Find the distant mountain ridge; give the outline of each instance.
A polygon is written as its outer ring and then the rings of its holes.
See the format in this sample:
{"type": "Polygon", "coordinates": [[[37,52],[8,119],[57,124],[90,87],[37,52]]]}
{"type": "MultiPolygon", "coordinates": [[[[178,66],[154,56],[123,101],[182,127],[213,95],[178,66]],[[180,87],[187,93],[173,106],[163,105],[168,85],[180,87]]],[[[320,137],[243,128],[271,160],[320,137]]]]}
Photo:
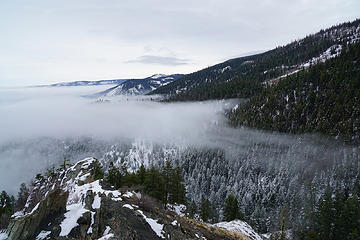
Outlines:
{"type": "Polygon", "coordinates": [[[80,81],[68,82],[64,82],[47,85],[35,86],[38,87],[63,87],[82,86],[90,86],[105,85],[109,85],[120,84],[130,79],[114,79],[112,80],[107,80],[89,81],[80,81]]]}
{"type": "Polygon", "coordinates": [[[95,96],[100,97],[110,97],[120,95],[142,95],[150,92],[162,86],[164,86],[182,77],[184,75],[180,74],[165,75],[163,74],[156,74],[149,77],[142,79],[133,79],[125,81],[116,86],[99,93],[95,94],[95,96]]]}
{"type": "Polygon", "coordinates": [[[106,90],[87,97],[110,97],[120,95],[141,95],[146,94],[162,86],[164,86],[184,76],[183,74],[173,74],[169,75],[161,74],[155,74],[151,76],[141,79],[116,79],[110,80],[88,81],[84,81],[64,82],[47,85],[33,86],[36,87],[65,87],[88,86],[111,85],[117,85],[106,90]]]}

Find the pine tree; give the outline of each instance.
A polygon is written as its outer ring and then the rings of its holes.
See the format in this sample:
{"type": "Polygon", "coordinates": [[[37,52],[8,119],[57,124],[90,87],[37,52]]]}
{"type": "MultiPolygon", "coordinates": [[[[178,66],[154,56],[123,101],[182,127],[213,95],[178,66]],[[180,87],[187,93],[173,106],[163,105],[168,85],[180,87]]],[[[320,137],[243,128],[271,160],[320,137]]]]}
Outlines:
{"type": "Polygon", "coordinates": [[[70,161],[70,160],[65,157],[64,156],[63,163],[61,166],[62,169],[64,170],[68,169],[67,168],[70,164],[69,165],[70,161]]]}
{"type": "Polygon", "coordinates": [[[345,201],[343,209],[343,226],[340,228],[344,229],[344,233],[346,233],[349,237],[349,239],[360,239],[360,205],[359,198],[356,194],[352,194],[354,195],[350,197],[345,201]]]}
{"type": "Polygon", "coordinates": [[[162,170],[161,175],[163,179],[164,184],[163,188],[164,187],[163,191],[164,197],[163,201],[165,204],[166,205],[169,201],[169,197],[170,193],[168,193],[172,190],[173,186],[172,186],[174,181],[173,176],[173,169],[172,165],[170,161],[166,161],[164,168],[162,170]]]}
{"type": "Polygon", "coordinates": [[[320,240],[319,236],[318,235],[315,231],[310,231],[306,236],[306,240],[320,240]]]}
{"type": "Polygon", "coordinates": [[[152,166],[149,171],[147,171],[144,183],[145,191],[145,193],[149,194],[151,196],[161,201],[164,201],[164,184],[163,179],[160,172],[153,166],[152,166]]]}
{"type": "Polygon", "coordinates": [[[123,181],[123,185],[129,187],[131,187],[139,184],[139,178],[137,174],[135,173],[128,173],[127,170],[124,174],[123,181]]]}
{"type": "Polygon", "coordinates": [[[45,178],[41,175],[43,174],[38,173],[37,175],[36,173],[35,179],[39,182],[44,182],[45,180],[45,178]]]}
{"type": "Polygon", "coordinates": [[[210,210],[211,212],[210,204],[209,200],[204,198],[203,196],[201,200],[200,211],[200,216],[202,220],[206,222],[206,220],[207,222],[210,216],[210,210]]]}
{"type": "Polygon", "coordinates": [[[284,206],[283,206],[280,213],[279,221],[280,239],[278,240],[285,240],[286,238],[286,231],[288,228],[289,221],[288,217],[288,206],[286,205],[284,206]]]}
{"type": "Polygon", "coordinates": [[[236,197],[234,195],[230,194],[231,195],[228,195],[224,202],[223,209],[224,220],[227,221],[231,221],[237,219],[243,219],[242,213],[240,211],[236,197]]]}
{"type": "Polygon", "coordinates": [[[170,181],[169,196],[169,202],[171,203],[175,203],[182,204],[186,202],[186,191],[185,186],[183,183],[182,171],[180,167],[176,167],[172,170],[171,175],[170,181]]]}
{"type": "Polygon", "coordinates": [[[195,214],[197,214],[198,210],[197,204],[196,204],[194,200],[192,200],[190,204],[187,207],[187,213],[188,213],[190,218],[194,218],[195,214]]]}
{"type": "Polygon", "coordinates": [[[200,215],[201,219],[205,222],[209,222],[207,221],[213,222],[217,221],[217,218],[216,209],[210,201],[206,198],[202,197],[200,205],[200,215]]]}
{"type": "Polygon", "coordinates": [[[6,213],[11,213],[13,209],[13,203],[10,196],[4,191],[2,191],[0,195],[0,215],[6,213]]]}
{"type": "Polygon", "coordinates": [[[139,169],[137,173],[139,182],[140,185],[144,185],[145,181],[146,174],[146,170],[143,164],[142,164],[139,169]]]}
{"type": "Polygon", "coordinates": [[[0,195],[0,229],[6,228],[9,222],[10,217],[12,214],[13,213],[14,199],[13,197],[8,195],[5,191],[2,191],[0,195]]]}
{"type": "Polygon", "coordinates": [[[24,208],[25,205],[30,192],[29,191],[29,190],[25,183],[22,183],[20,186],[20,187],[17,198],[15,205],[16,210],[20,210],[24,208]]]}
{"type": "Polygon", "coordinates": [[[109,169],[105,177],[105,181],[109,183],[115,187],[117,189],[121,187],[122,185],[122,180],[123,176],[119,170],[119,169],[114,166],[113,162],[110,162],[109,169]]]}
{"type": "Polygon", "coordinates": [[[104,172],[102,167],[100,163],[96,160],[95,163],[95,165],[93,169],[92,170],[92,174],[94,175],[94,179],[96,180],[105,178],[104,177],[104,172]]]}
{"type": "Polygon", "coordinates": [[[323,239],[332,239],[334,233],[334,229],[333,229],[335,224],[334,221],[334,214],[333,207],[334,209],[333,201],[331,197],[331,193],[328,189],[320,200],[318,206],[318,211],[316,217],[316,226],[318,230],[320,238],[323,239]]]}

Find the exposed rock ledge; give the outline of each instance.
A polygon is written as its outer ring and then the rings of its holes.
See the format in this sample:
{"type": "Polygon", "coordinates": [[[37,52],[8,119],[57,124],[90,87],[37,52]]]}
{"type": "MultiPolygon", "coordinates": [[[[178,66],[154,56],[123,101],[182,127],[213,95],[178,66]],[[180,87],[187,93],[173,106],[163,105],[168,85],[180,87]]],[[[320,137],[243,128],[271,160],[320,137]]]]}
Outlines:
{"type": "Polygon", "coordinates": [[[76,163],[65,171],[59,172],[50,178],[38,182],[32,191],[24,210],[15,214],[8,228],[7,233],[9,240],[48,239],[62,240],[83,239],[97,239],[101,240],[112,239],[150,239],[172,239],[176,240],[185,239],[231,239],[258,240],[259,235],[253,232],[249,235],[245,232],[228,230],[222,226],[211,225],[180,216],[174,212],[164,209],[162,205],[145,195],[138,192],[124,190],[117,190],[103,184],[101,180],[95,180],[93,170],[98,161],[93,158],[89,158],[76,163]]]}

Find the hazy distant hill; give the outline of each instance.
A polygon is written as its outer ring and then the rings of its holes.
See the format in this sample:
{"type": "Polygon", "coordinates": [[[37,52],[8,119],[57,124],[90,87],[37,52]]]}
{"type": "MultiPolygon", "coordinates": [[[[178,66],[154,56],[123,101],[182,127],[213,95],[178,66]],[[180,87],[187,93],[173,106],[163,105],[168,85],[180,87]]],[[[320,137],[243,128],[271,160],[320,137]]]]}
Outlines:
{"type": "MultiPolygon", "coordinates": [[[[88,86],[105,85],[109,85],[120,84],[130,79],[115,79],[113,80],[108,80],[90,81],[81,81],[67,82],[57,83],[49,85],[45,85],[43,86],[57,87],[64,87],[70,86],[68,87],[75,86],[88,86]]],[[[38,86],[41,87],[43,87],[42,86],[38,86]]]]}

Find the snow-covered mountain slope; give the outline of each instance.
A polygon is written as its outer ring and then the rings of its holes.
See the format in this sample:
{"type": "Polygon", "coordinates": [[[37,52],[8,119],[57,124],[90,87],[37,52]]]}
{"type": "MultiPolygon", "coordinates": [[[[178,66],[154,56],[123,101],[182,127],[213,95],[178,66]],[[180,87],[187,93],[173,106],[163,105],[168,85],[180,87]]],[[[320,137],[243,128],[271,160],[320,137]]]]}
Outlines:
{"type": "Polygon", "coordinates": [[[180,79],[153,91],[149,94],[162,94],[167,96],[171,100],[178,101],[201,100],[229,98],[239,97],[242,98],[248,98],[259,92],[262,88],[261,84],[266,82],[273,83],[287,75],[294,73],[299,70],[318,63],[323,62],[340,54],[341,50],[346,48],[347,44],[353,44],[360,41],[360,19],[334,26],[288,44],[260,54],[233,59],[184,76],[180,79]]]}
{"type": "Polygon", "coordinates": [[[102,92],[96,94],[96,96],[103,97],[110,97],[120,95],[142,95],[150,92],[162,86],[164,86],[178,79],[183,76],[180,74],[166,75],[160,74],[156,74],[150,77],[142,79],[136,79],[128,80],[116,86],[102,92]]]}
{"type": "MultiPolygon", "coordinates": [[[[34,184],[24,209],[15,213],[6,233],[0,232],[0,239],[16,240],[37,239],[54,239],[58,240],[75,239],[177,239],[229,239],[258,240],[257,235],[250,227],[226,230],[224,222],[220,227],[208,225],[186,217],[180,216],[174,211],[163,208],[163,205],[158,203],[139,191],[125,189],[115,189],[111,186],[107,186],[102,179],[96,179],[95,170],[99,162],[94,158],[87,158],[76,163],[68,168],[57,170],[47,178],[37,179],[34,184]]],[[[248,225],[242,222],[244,226],[248,225]]]]}

